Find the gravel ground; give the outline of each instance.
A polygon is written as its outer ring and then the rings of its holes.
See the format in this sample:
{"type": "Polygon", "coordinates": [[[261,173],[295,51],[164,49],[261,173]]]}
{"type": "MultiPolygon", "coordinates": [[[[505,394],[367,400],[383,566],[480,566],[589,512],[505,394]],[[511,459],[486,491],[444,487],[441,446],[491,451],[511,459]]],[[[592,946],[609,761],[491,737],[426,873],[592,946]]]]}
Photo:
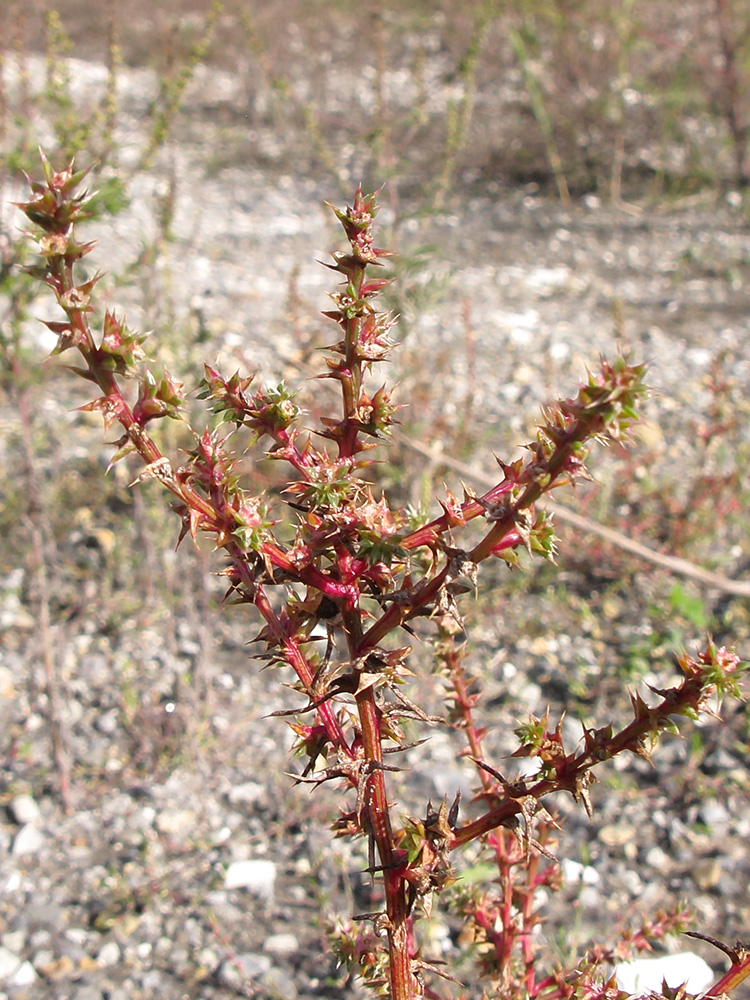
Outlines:
{"type": "MultiPolygon", "coordinates": [[[[336,972],[323,946],[325,920],[333,914],[374,909],[362,844],[329,843],[325,825],[336,808],[332,793],[292,785],[283,722],[266,717],[290,702],[272,674],[257,672],[245,645],[252,632],[236,609],[219,618],[210,606],[218,584],[192,555],[156,556],[176,597],[123,601],[116,565],[123,552],[111,529],[73,514],[62,542],[54,634],[74,762],[73,813],[65,816],[55,796],[34,612],[25,570],[11,567],[0,581],[0,731],[5,749],[0,783],[0,998],[81,1000],[353,997],[359,989],[336,972]]],[[[438,216],[400,220],[396,236],[406,271],[424,245],[437,247],[393,301],[404,318],[405,343],[393,372],[403,397],[414,398],[406,429],[464,453],[478,442],[478,462],[525,439],[541,401],[572,389],[584,366],[619,343],[650,359],[655,389],[634,471],[678,494],[700,447],[696,429],[712,412],[706,377],[713,360],[722,355],[740,415],[748,384],[750,235],[740,194],[657,212],[614,212],[590,196],[567,215],[532,186],[512,192],[464,187],[438,216]]],[[[306,375],[328,334],[316,320],[331,282],[317,262],[339,239],[320,201],[335,197],[323,181],[299,177],[271,129],[255,133],[255,156],[213,172],[206,167],[222,138],[210,115],[220,78],[195,90],[185,124],[153,172],[133,179],[130,210],[92,229],[101,241],[96,262],[119,275],[157,234],[156,205],[171,172],[175,187],[173,241],[161,246],[156,272],[137,286],[108,284],[113,302],[126,304],[132,325],[171,327],[169,351],[180,358],[180,339],[269,377],[306,375]]],[[[619,919],[687,899],[698,915],[697,929],[724,939],[747,938],[750,916],[748,725],[745,710],[729,706],[723,724],[709,720],[685,740],[667,740],[652,769],[639,759],[614,766],[596,790],[593,822],[562,800],[566,888],[550,905],[549,945],[564,954],[600,936],[619,919]]],[[[471,614],[472,661],[484,677],[488,747],[498,761],[513,748],[509,730],[525,712],[568,711],[565,733],[573,743],[580,737],[579,714],[598,723],[625,710],[621,656],[655,633],[643,616],[665,591],[664,579],[641,565],[616,576],[578,551],[579,539],[564,533],[558,583],[545,571],[511,587],[502,609],[490,599],[471,614]]],[[[99,465],[107,453],[90,421],[69,411],[76,386],[65,385],[39,416],[64,453],[42,450],[45,472],[80,467],[87,454],[99,465]]],[[[399,794],[409,812],[470,782],[447,733],[434,731],[399,794]]],[[[739,528],[722,523],[691,544],[726,572],[741,572],[749,551],[739,528]]],[[[142,143],[141,120],[154,80],[145,73],[128,74],[123,83],[122,156],[142,143]]],[[[747,608],[709,592],[700,598],[728,634],[745,635],[747,608]]],[[[458,927],[437,917],[431,927],[433,946],[453,955],[458,927]]],[[[668,672],[657,641],[644,681],[661,682],[668,672]]],[[[604,491],[615,496],[622,462],[604,465],[604,491]]],[[[97,510],[91,477],[74,492],[84,507],[97,510]]],[[[420,476],[412,472],[393,488],[419,492],[420,476]]],[[[733,441],[747,443],[747,423],[740,422],[733,441]]],[[[195,346],[185,347],[185,365],[194,366],[195,346]]],[[[696,946],[717,969],[718,953],[696,946]]],[[[438,697],[426,681],[424,701],[438,697]]]]}

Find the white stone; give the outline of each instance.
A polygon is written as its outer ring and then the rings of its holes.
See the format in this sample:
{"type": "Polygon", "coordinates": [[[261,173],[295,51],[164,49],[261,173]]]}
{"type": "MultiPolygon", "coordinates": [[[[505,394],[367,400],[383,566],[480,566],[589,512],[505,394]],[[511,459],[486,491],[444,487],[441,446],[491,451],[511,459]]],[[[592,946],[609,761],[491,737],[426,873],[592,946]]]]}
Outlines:
{"type": "Polygon", "coordinates": [[[241,803],[253,804],[263,796],[265,790],[263,785],[250,781],[231,788],[227,796],[230,803],[234,804],[241,803]]]}
{"type": "Polygon", "coordinates": [[[20,954],[23,950],[25,946],[27,937],[23,930],[4,933],[1,939],[3,947],[9,951],[16,954],[20,954]]]}
{"type": "Polygon", "coordinates": [[[233,862],[228,866],[225,877],[225,887],[228,889],[243,888],[260,897],[268,900],[272,899],[276,875],[276,866],[272,861],[259,859],[248,859],[233,862]]]}
{"type": "Polygon", "coordinates": [[[199,965],[203,968],[208,970],[213,973],[220,963],[220,959],[214,950],[208,947],[203,947],[198,953],[196,957],[199,965]]]}
{"type": "Polygon", "coordinates": [[[10,985],[20,987],[29,985],[37,979],[38,975],[31,962],[25,960],[10,977],[8,981],[10,985]]]}
{"type": "Polygon", "coordinates": [[[0,666],[0,698],[14,698],[15,692],[13,685],[13,673],[6,667],[0,666]]]}
{"type": "Polygon", "coordinates": [[[112,940],[105,943],[99,951],[97,957],[97,965],[102,968],[114,966],[120,961],[121,953],[119,946],[115,941],[112,940]]]}
{"type": "Polygon", "coordinates": [[[6,881],[4,888],[4,892],[8,894],[16,892],[21,888],[22,882],[20,872],[15,872],[10,873],[6,881]]]}
{"type": "Polygon", "coordinates": [[[296,953],[299,949],[299,943],[297,938],[293,933],[281,933],[271,935],[265,940],[263,946],[264,950],[274,955],[281,956],[288,956],[296,953]]]}
{"type": "Polygon", "coordinates": [[[42,815],[38,805],[30,795],[26,794],[19,794],[12,799],[9,804],[9,809],[12,816],[15,821],[19,826],[23,826],[27,824],[42,825],[42,815]]]}
{"type": "Polygon", "coordinates": [[[158,815],[156,819],[156,826],[158,831],[162,834],[169,837],[174,837],[187,834],[195,826],[195,813],[191,810],[186,809],[184,810],[166,810],[158,815]]]}
{"type": "Polygon", "coordinates": [[[72,927],[65,930],[65,938],[82,947],[86,945],[91,936],[90,932],[83,928],[77,927],[72,927]]]}
{"type": "Polygon", "coordinates": [[[562,875],[564,883],[570,885],[574,884],[595,885],[600,882],[600,874],[591,866],[586,866],[576,861],[567,858],[562,860],[562,875]]]}
{"type": "Polygon", "coordinates": [[[0,946],[0,981],[6,980],[21,966],[21,959],[15,954],[4,947],[0,946]]]}
{"type": "Polygon", "coordinates": [[[655,845],[648,850],[645,860],[647,864],[658,871],[665,872],[670,867],[670,857],[657,845],[655,845]]]}
{"type": "Polygon", "coordinates": [[[664,980],[671,989],[684,985],[689,993],[697,994],[702,993],[714,982],[715,976],[712,970],[704,960],[694,953],[686,952],[657,958],[635,960],[631,962],[618,964],[615,968],[615,972],[618,988],[632,995],[641,996],[653,991],[660,992],[664,980]]]}
{"type": "Polygon", "coordinates": [[[220,734],[227,732],[231,725],[230,720],[224,716],[217,714],[211,716],[211,726],[215,733],[220,734]]]}
{"type": "Polygon", "coordinates": [[[230,960],[224,961],[218,971],[218,979],[220,983],[233,989],[238,992],[242,992],[248,983],[258,984],[262,977],[268,974],[272,967],[270,960],[267,956],[248,953],[246,954],[237,954],[230,960]]]}
{"type": "Polygon", "coordinates": [[[568,357],[570,353],[570,348],[568,344],[562,341],[556,341],[550,345],[549,350],[550,357],[551,357],[555,360],[562,360],[568,357]]]}
{"type": "Polygon", "coordinates": [[[45,843],[45,838],[38,828],[32,824],[26,824],[20,829],[13,842],[11,853],[16,856],[36,853],[42,849],[45,843]]]}

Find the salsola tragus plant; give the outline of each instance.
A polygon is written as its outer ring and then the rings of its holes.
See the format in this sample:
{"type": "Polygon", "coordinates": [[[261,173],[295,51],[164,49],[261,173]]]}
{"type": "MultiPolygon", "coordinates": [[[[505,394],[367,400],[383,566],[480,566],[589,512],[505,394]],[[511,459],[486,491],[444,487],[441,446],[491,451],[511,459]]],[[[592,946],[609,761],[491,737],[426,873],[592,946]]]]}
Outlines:
{"type": "MultiPolygon", "coordinates": [[[[88,196],[79,189],[87,171],[56,170],[43,158],[44,180],[31,182],[31,199],[21,206],[33,224],[41,261],[31,271],[52,290],[64,316],[46,324],[59,339],[53,354],[76,349],[82,364],[72,369],[95,389],[82,409],[100,413],[106,428],[121,427],[111,464],[132,454],[142,463],[135,483],[156,480],[169,492],[184,535],[209,535],[220,554],[231,600],[253,606],[263,625],[258,636],[265,662],[292,670],[301,701],[291,724],[303,782],[337,784],[344,804],[333,826],[336,836],[367,837],[370,873],[383,885],[379,910],[338,921],[331,934],[339,953],[375,991],[398,1000],[440,996],[452,971],[440,968],[420,946],[419,919],[456,880],[452,859],[461,848],[478,841],[492,859],[498,875],[488,886],[454,890],[449,896],[472,931],[486,995],[539,998],[617,998],[617,986],[602,970],[615,951],[595,947],[573,971],[559,968],[537,949],[535,892],[557,883],[553,819],[544,805],[554,793],[567,792],[590,813],[592,768],[627,750],[648,758],[662,732],[675,730],[675,719],[711,709],[715,696],[738,695],[739,659],[710,641],[701,653],[678,657],[680,682],[654,693],[653,704],[632,696],[632,721],[623,728],[584,729],[581,748],[565,747],[560,726],[534,716],[517,730],[519,756],[535,759],[527,776],[510,781],[483,751],[484,732],[473,721],[479,690],[465,667],[458,606],[462,594],[479,588],[482,563],[498,559],[514,566],[522,549],[550,560],[554,553],[552,524],[535,506],[542,496],[583,476],[592,444],[625,441],[645,391],[645,368],[622,360],[601,363],[575,396],[547,407],[525,458],[500,466],[497,484],[481,496],[467,490],[461,499],[447,492],[440,516],[421,524],[406,510],[394,509],[365,476],[374,472],[369,452],[389,437],[397,407],[386,387],[371,388],[367,376],[391,354],[393,318],[377,309],[377,297],[388,282],[379,269],[390,253],[374,245],[375,196],[357,191],[350,207],[334,211],[350,245],[328,265],[342,281],[327,316],[338,332],[321,377],[339,384],[342,408],[308,431],[291,390],[254,385],[254,378],[206,366],[200,393],[217,417],[196,439],[186,461],[177,467],[160,449],[151,432],[161,418],[180,418],[186,394],[175,377],[148,369],[141,337],[109,310],[93,332],[98,275],[81,281],[77,264],[94,246],[77,240],[73,226],[87,218],[88,196]],[[404,819],[393,814],[388,783],[410,749],[405,730],[442,721],[460,730],[477,771],[477,794],[464,817],[458,798],[404,819]],[[445,682],[445,719],[430,717],[412,697],[409,638],[422,618],[434,626],[435,668],[445,682]],[[241,483],[236,467],[242,431],[267,443],[267,454],[290,471],[281,499],[252,494],[241,483]],[[460,547],[470,521],[477,527],[471,547],[460,547]]],[[[634,949],[681,925],[681,916],[660,914],[630,937],[634,949]]],[[[750,970],[749,953],[738,945],[730,972],[711,992],[726,992],[750,970]]]]}

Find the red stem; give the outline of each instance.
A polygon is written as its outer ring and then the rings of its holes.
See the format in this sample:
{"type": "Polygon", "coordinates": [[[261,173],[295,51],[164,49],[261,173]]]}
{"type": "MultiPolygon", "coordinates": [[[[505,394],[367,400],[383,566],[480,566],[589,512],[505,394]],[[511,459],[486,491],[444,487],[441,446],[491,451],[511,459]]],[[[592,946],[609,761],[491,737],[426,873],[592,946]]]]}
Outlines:
{"type": "Polygon", "coordinates": [[[708,990],[706,996],[717,997],[729,994],[746,979],[750,976],[750,952],[743,949],[739,957],[740,959],[739,963],[734,963],[727,973],[719,979],[717,983],[708,990]]]}
{"type": "MultiPolygon", "coordinates": [[[[389,954],[389,971],[392,1000],[413,1000],[415,995],[409,950],[409,929],[405,888],[405,881],[394,863],[393,834],[383,769],[375,768],[368,779],[367,813],[370,832],[376,843],[384,878],[389,954]]],[[[380,716],[372,687],[356,696],[366,760],[382,763],[380,716]]]]}

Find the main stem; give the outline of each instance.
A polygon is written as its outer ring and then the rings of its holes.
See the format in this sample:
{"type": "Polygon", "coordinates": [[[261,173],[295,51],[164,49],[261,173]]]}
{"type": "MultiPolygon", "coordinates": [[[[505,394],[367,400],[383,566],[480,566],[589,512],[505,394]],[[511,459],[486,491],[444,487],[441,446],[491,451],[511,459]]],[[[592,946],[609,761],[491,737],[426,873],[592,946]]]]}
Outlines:
{"type": "MultiPolygon", "coordinates": [[[[405,882],[396,865],[394,853],[394,840],[383,763],[382,734],[382,713],[376,702],[374,686],[369,686],[356,695],[356,700],[367,769],[365,811],[368,832],[375,842],[383,874],[387,923],[389,963],[390,1000],[414,1000],[416,995],[409,951],[409,926],[405,882]]],[[[361,328],[362,316],[355,316],[348,321],[345,332],[346,354],[346,371],[341,378],[343,417],[343,432],[339,441],[339,458],[351,458],[357,453],[359,432],[356,415],[362,388],[363,370],[357,351],[361,328]]],[[[342,609],[351,662],[355,662],[363,638],[362,615],[358,599],[342,609]]],[[[363,264],[353,276],[353,282],[360,291],[367,269],[363,264]]]]}
{"type": "Polygon", "coordinates": [[[376,705],[372,687],[357,696],[357,703],[367,764],[376,764],[368,779],[367,818],[370,833],[376,843],[384,878],[389,958],[389,975],[392,1000],[413,1000],[415,993],[409,953],[409,930],[404,880],[394,862],[393,837],[384,771],[376,766],[383,762],[380,723],[380,711],[376,705]]]}

